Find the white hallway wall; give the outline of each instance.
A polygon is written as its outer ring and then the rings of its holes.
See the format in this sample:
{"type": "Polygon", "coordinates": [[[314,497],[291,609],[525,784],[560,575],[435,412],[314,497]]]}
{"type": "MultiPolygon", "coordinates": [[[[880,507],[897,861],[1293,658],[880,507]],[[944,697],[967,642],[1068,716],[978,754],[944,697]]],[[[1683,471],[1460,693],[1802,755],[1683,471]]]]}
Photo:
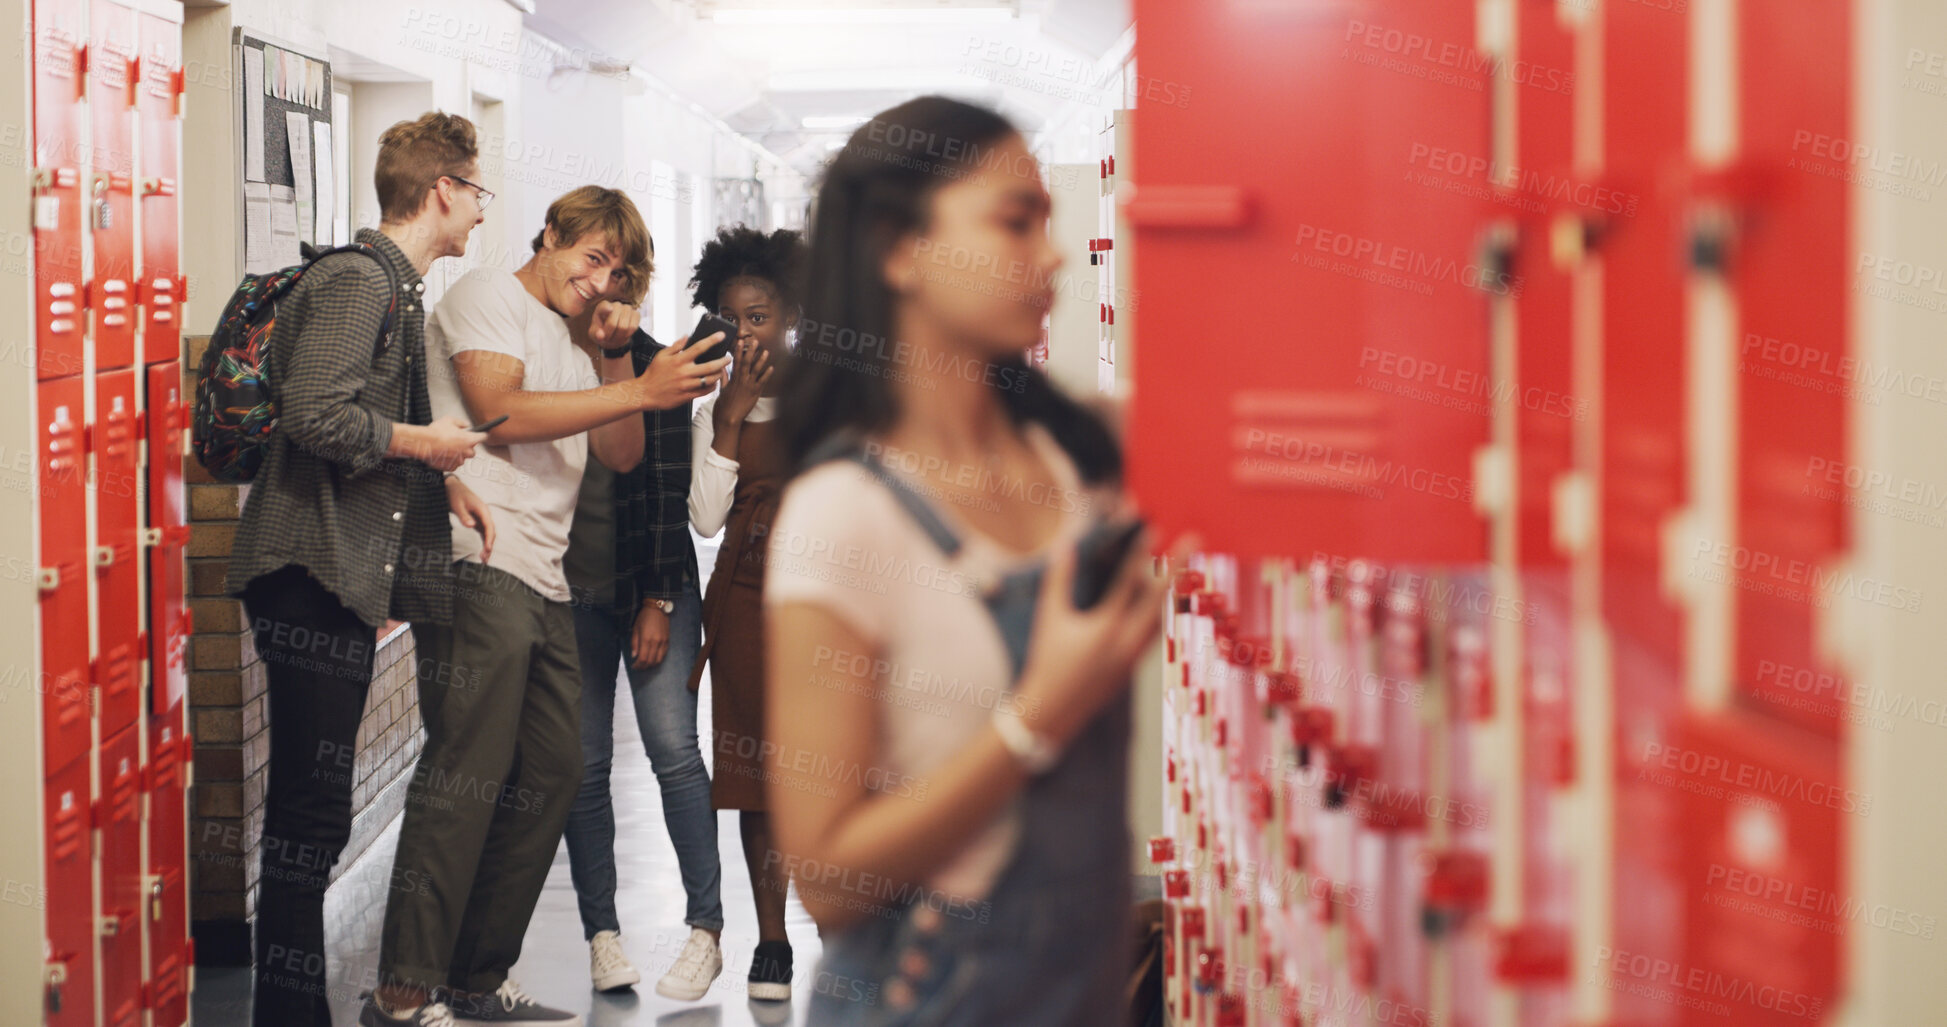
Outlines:
{"type": "MultiPolygon", "coordinates": [[[[192,288],[186,316],[191,335],[204,333],[243,270],[236,244],[242,151],[232,123],[236,85],[229,48],[232,29],[239,26],[318,54],[337,47],[418,81],[356,86],[352,146],[353,228],[377,223],[370,171],[378,135],[390,122],[431,107],[467,114],[478,102],[497,103],[502,130],[481,132],[482,163],[501,188],[484,224],[475,230],[465,265],[515,267],[524,260],[550,200],[589,181],[626,191],[644,212],[659,247],[650,321],[684,318],[689,308],[681,287],[700,243],[692,219],[710,221],[711,178],[763,176],[773,195],[802,195],[797,175],[765,161],[723,127],[657,87],[616,72],[572,68],[588,58],[522,28],[519,12],[500,0],[439,0],[403,5],[383,0],[237,0],[227,6],[189,9],[184,37],[188,90],[184,153],[185,261],[192,288]]],[[[461,269],[458,264],[433,275],[428,290],[437,293],[461,269]]],[[[673,332],[667,325],[651,323],[658,336],[673,332]]]]}

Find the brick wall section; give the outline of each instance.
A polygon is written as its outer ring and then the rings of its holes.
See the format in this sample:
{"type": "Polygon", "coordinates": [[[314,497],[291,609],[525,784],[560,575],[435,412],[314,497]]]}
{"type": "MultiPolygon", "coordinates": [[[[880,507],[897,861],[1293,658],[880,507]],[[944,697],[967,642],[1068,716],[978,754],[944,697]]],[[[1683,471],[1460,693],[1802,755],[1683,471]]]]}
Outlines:
{"type": "MultiPolygon", "coordinates": [[[[254,914],[254,888],[258,874],[269,736],[265,667],[255,650],[242,604],[223,595],[230,551],[247,487],[215,483],[193,458],[184,460],[192,531],[188,551],[188,590],[195,631],[189,646],[189,718],[195,742],[195,785],[191,801],[191,913],[199,938],[199,959],[216,965],[248,961],[248,922],[254,914]]],[[[422,745],[411,633],[385,628],[374,661],[374,679],[357,739],[353,802],[355,817],[412,766],[422,745]]],[[[186,396],[193,394],[204,337],[186,342],[186,396]]]]}

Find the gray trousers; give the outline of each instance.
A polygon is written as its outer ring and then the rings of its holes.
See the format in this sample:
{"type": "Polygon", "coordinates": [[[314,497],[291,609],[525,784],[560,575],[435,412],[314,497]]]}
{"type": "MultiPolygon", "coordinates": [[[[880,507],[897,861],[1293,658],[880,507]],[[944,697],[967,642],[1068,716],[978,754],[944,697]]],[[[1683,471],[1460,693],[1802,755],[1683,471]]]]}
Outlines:
{"type": "Polygon", "coordinates": [[[517,958],[578,789],[582,771],[579,664],[571,605],[547,600],[511,574],[463,560],[455,564],[455,596],[452,626],[415,625],[420,708],[428,737],[409,786],[382,935],[381,981],[488,993],[498,988],[517,958]]]}

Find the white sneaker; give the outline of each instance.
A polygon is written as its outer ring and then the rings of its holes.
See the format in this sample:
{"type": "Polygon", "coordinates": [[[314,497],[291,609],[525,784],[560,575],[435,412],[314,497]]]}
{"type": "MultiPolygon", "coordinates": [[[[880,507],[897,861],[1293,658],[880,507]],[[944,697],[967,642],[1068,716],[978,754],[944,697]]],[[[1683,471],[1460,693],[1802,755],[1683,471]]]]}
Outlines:
{"type": "Polygon", "coordinates": [[[661,979],[655,989],[658,995],[680,1001],[692,1001],[702,998],[722,969],[722,955],[717,941],[708,931],[693,927],[684,947],[673,965],[661,979]]]}
{"type": "Polygon", "coordinates": [[[628,961],[622,947],[619,932],[606,930],[597,933],[590,941],[591,957],[591,976],[595,990],[605,992],[623,990],[631,987],[640,981],[640,974],[628,961]]]}

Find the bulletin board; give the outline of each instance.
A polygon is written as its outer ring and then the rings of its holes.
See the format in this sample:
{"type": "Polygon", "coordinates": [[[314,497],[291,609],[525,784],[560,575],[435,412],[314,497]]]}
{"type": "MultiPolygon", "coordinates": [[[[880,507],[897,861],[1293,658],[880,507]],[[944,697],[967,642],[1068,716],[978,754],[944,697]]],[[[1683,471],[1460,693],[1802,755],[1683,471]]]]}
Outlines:
{"type": "Polygon", "coordinates": [[[331,246],[335,186],[332,139],[332,74],[329,61],[314,53],[239,27],[233,35],[237,159],[240,165],[238,253],[246,273],[263,273],[300,262],[300,245],[331,246]]]}

